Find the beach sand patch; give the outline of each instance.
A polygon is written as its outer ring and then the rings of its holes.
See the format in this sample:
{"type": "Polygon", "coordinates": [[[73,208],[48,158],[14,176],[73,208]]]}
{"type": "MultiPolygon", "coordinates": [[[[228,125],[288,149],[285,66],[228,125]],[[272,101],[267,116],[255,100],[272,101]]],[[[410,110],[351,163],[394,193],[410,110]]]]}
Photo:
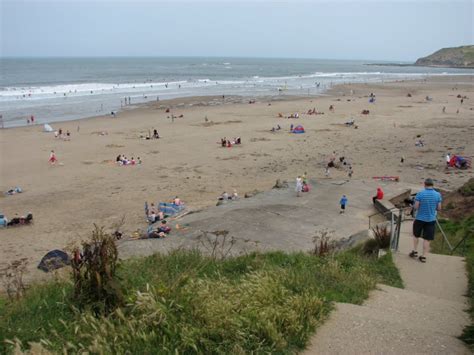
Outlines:
{"type": "Polygon", "coordinates": [[[250,141],[251,142],[269,141],[270,141],[272,140],[267,138],[261,137],[257,137],[259,138],[251,138],[250,141]]]}
{"type": "Polygon", "coordinates": [[[216,125],[226,125],[231,124],[242,123],[242,120],[227,120],[229,121],[218,122],[210,121],[198,124],[193,125],[195,126],[210,127],[216,125]]]}

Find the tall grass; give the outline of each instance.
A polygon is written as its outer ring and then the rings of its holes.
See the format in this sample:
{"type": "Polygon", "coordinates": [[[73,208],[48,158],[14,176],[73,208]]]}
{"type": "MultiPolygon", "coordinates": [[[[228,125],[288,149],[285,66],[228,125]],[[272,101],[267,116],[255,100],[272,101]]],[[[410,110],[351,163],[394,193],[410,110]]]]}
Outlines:
{"type": "MultiPolygon", "coordinates": [[[[449,238],[450,242],[453,246],[457,245],[468,232],[468,237],[466,240],[465,249],[462,245],[453,253],[456,255],[463,255],[466,259],[466,267],[468,274],[468,296],[470,304],[470,308],[469,311],[471,319],[471,324],[465,328],[463,333],[460,338],[468,344],[474,352],[474,233],[472,232],[474,229],[474,216],[470,216],[460,221],[456,221],[444,220],[440,221],[441,226],[449,238]]],[[[445,254],[449,254],[450,252],[443,240],[441,233],[438,233],[431,245],[431,251],[435,253],[445,254]]]]}
{"type": "MultiPolygon", "coordinates": [[[[117,271],[125,293],[126,304],[108,315],[96,316],[90,312],[77,311],[73,301],[73,286],[68,283],[55,283],[34,287],[19,301],[6,304],[0,301],[0,339],[18,339],[15,345],[27,350],[30,342],[41,342],[40,346],[55,353],[66,352],[75,353],[88,352],[92,354],[123,353],[208,353],[212,354],[231,353],[293,353],[304,348],[310,336],[331,310],[333,301],[361,303],[379,281],[400,287],[401,280],[389,254],[380,259],[366,258],[356,250],[331,256],[317,257],[302,253],[287,254],[282,252],[258,253],[222,260],[205,257],[196,251],[175,251],[168,255],[154,255],[146,258],[129,260],[122,263],[117,271]]],[[[14,344],[1,342],[0,353],[8,353],[14,349],[14,344]]]]}

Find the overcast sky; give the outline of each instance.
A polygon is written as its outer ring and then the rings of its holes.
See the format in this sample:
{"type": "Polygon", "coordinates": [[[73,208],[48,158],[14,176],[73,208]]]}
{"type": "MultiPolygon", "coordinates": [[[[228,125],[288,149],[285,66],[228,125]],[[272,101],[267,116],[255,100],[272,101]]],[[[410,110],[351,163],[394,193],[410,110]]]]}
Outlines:
{"type": "Polygon", "coordinates": [[[444,47],[474,44],[473,1],[456,0],[428,1],[424,0],[364,1],[264,1],[234,1],[222,0],[218,2],[184,1],[165,2],[161,1],[141,1],[81,0],[45,1],[1,0],[1,56],[229,56],[399,60],[410,61],[444,47]]]}

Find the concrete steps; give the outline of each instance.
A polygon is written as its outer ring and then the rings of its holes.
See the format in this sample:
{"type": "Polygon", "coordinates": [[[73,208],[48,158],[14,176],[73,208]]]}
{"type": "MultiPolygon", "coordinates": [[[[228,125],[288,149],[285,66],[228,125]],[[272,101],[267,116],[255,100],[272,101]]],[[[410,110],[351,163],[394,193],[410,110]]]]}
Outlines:
{"type": "Polygon", "coordinates": [[[470,320],[466,312],[467,306],[465,295],[468,287],[463,258],[429,254],[426,265],[410,258],[408,254],[412,249],[411,222],[405,222],[402,227],[399,253],[393,255],[405,285],[405,289],[401,289],[380,285],[362,305],[338,303],[329,320],[322,325],[318,330],[304,354],[468,354],[472,352],[457,338],[470,320]]]}

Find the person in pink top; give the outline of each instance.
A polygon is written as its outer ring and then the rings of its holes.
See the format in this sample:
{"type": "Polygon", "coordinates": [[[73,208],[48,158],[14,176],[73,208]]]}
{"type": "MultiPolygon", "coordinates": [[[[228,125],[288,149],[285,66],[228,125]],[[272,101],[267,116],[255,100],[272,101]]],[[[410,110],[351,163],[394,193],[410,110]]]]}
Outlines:
{"type": "Polygon", "coordinates": [[[53,166],[57,161],[57,158],[55,154],[54,150],[51,150],[49,161],[53,166]]]}

